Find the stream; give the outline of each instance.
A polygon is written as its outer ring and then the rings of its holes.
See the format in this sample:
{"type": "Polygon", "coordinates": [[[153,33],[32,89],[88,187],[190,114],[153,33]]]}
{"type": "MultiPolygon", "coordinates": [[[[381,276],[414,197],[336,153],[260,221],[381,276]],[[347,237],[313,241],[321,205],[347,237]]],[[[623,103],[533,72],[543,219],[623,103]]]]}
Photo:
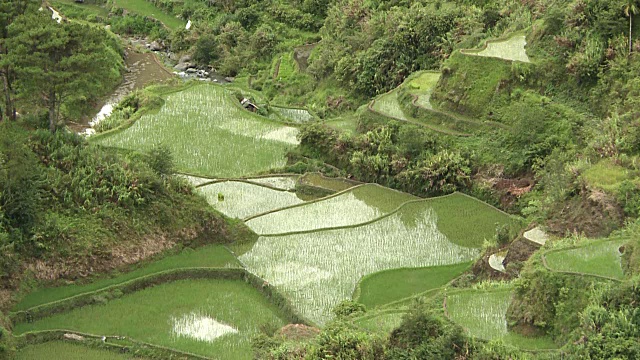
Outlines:
{"type": "Polygon", "coordinates": [[[92,127],[100,121],[110,115],[116,104],[133,91],[141,89],[152,84],[158,84],[169,81],[175,75],[167,70],[154,59],[155,54],[150,52],[146,53],[138,52],[131,47],[127,49],[125,60],[126,68],[122,83],[114,90],[112,94],[98,103],[94,109],[96,114],[91,117],[87,117],[79,123],[74,123],[70,124],[70,128],[74,131],[89,135],[95,132],[92,127]]]}

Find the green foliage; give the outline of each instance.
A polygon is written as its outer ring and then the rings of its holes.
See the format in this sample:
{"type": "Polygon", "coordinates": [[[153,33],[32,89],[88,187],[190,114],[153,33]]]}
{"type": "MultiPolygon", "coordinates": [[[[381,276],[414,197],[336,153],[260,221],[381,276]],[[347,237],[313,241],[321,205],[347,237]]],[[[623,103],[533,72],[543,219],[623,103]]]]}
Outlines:
{"type": "Polygon", "coordinates": [[[590,304],[591,296],[595,293],[595,289],[606,284],[605,280],[594,278],[556,273],[545,270],[539,262],[539,255],[534,255],[534,261],[527,264],[521,273],[521,278],[516,282],[514,299],[510,305],[506,316],[510,325],[527,327],[528,326],[551,335],[558,344],[566,341],[570,333],[579,325],[580,319],[579,314],[590,304]]]}
{"type": "Polygon", "coordinates": [[[640,335],[640,311],[635,304],[640,300],[639,285],[638,277],[621,286],[605,290],[594,304],[583,310],[580,317],[580,324],[574,335],[575,341],[568,343],[569,359],[630,359],[640,357],[640,346],[637,340],[640,335]]]}
{"type": "Polygon", "coordinates": [[[120,80],[120,71],[123,67],[122,59],[112,46],[119,46],[105,40],[105,30],[96,27],[75,22],[65,22],[58,24],[43,12],[36,11],[20,17],[9,26],[9,38],[6,45],[9,50],[7,57],[13,64],[17,76],[19,92],[49,111],[49,129],[55,131],[63,105],[67,113],[73,114],[90,99],[103,94],[120,80]]]}
{"type": "Polygon", "coordinates": [[[393,360],[416,359],[452,359],[472,352],[473,347],[460,326],[453,324],[437,315],[417,306],[410,311],[404,318],[400,326],[392,332],[390,336],[386,359],[393,360]]]}
{"type": "Polygon", "coordinates": [[[309,348],[306,359],[315,360],[331,358],[338,360],[375,360],[383,358],[383,341],[376,336],[357,330],[350,326],[338,321],[327,325],[316,339],[315,343],[309,348]]]}
{"type": "Polygon", "coordinates": [[[163,177],[171,176],[175,171],[175,162],[170,148],[164,145],[160,145],[155,147],[150,151],[149,156],[149,165],[152,170],[157,174],[163,177]]]}
{"type": "Polygon", "coordinates": [[[332,310],[333,314],[338,318],[343,317],[347,317],[353,315],[358,315],[366,312],[366,307],[362,304],[355,301],[349,300],[345,300],[336,305],[332,310]]]}

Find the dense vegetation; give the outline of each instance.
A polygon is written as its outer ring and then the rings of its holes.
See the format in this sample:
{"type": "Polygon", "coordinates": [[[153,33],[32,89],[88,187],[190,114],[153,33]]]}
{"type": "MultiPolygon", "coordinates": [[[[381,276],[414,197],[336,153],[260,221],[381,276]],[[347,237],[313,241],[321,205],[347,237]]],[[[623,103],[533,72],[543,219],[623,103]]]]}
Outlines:
{"type": "MultiPolygon", "coordinates": [[[[320,172],[378,184],[426,198],[461,191],[521,217],[528,225],[541,224],[559,238],[510,263],[499,278],[508,280],[500,305],[509,303],[506,317],[509,333],[525,336],[485,341],[471,336],[447,310],[447,287],[487,286],[478,267],[448,284],[420,282],[418,288],[434,291],[407,307],[382,309],[403,318],[390,334],[357,327],[359,316],[377,311],[349,301],[334,308],[335,318],[309,339],[291,339],[265,326],[253,342],[257,359],[492,359],[539,358],[600,359],[640,357],[639,279],[640,275],[640,77],[640,2],[633,0],[386,0],[218,1],[190,0],[86,1],[82,6],[66,0],[50,1],[68,17],[58,25],[36,0],[0,1],[0,77],[3,81],[0,117],[0,310],[6,310],[16,296],[37,284],[73,280],[133,264],[172,248],[238,239],[232,222],[211,209],[186,181],[171,175],[177,168],[210,176],[241,176],[264,172],[320,172]],[[272,104],[296,107],[311,124],[276,125],[242,110],[222,87],[197,87],[152,102],[165,105],[158,114],[124,103],[115,110],[122,119],[104,128],[125,130],[92,142],[66,131],[63,125],[82,116],[119,82],[123,69],[123,47],[118,36],[145,36],[166,48],[168,62],[189,54],[195,66],[237,79],[231,88],[239,99],[249,95],[267,115],[272,104]],[[533,336],[543,336],[561,350],[524,353],[517,344],[533,336]],[[247,121],[233,136],[211,130],[239,118],[247,121]],[[503,39],[518,51],[517,56],[501,56],[495,39],[503,39]],[[215,111],[218,124],[207,117],[215,111]],[[169,122],[184,115],[184,123],[169,122]],[[158,136],[168,145],[158,147],[158,136]],[[215,136],[217,148],[208,145],[215,136]]],[[[516,251],[513,230],[497,225],[486,221],[474,247],[482,247],[486,257],[499,250],[516,251]]],[[[11,356],[15,340],[10,331],[15,326],[0,312],[0,358],[11,356]]],[[[209,201],[225,202],[220,190],[210,190],[209,201]]],[[[397,299],[378,284],[381,298],[397,299]]],[[[286,205],[303,202],[291,193],[286,205]]],[[[237,207],[234,214],[259,214],[237,207]]],[[[258,208],[277,209],[275,200],[258,208]]],[[[260,189],[265,198],[279,193],[260,189]]],[[[287,225],[284,221],[268,221],[270,226],[287,225]]],[[[308,233],[296,234],[298,244],[308,233]]],[[[386,200],[377,208],[396,204],[386,200]]]]}

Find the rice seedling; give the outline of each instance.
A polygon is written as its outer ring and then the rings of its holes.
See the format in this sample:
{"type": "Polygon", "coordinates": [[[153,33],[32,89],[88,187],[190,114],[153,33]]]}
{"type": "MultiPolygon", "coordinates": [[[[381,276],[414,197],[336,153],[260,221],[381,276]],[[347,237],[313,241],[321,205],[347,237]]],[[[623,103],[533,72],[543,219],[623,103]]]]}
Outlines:
{"type": "Polygon", "coordinates": [[[495,291],[467,290],[458,292],[451,294],[446,297],[446,306],[450,319],[459,324],[472,336],[488,340],[504,337],[508,332],[507,327],[506,312],[512,295],[509,289],[495,291]]]}
{"type": "Polygon", "coordinates": [[[297,181],[300,176],[273,176],[275,177],[270,177],[248,178],[247,180],[253,183],[261,184],[273,187],[279,189],[287,191],[291,191],[295,190],[297,181]]]}
{"type": "Polygon", "coordinates": [[[111,301],[103,305],[86,306],[63,314],[59,314],[30,323],[19,324],[15,328],[16,335],[28,331],[54,329],[63,329],[98,334],[125,336],[129,338],[217,359],[232,360],[236,359],[243,360],[252,358],[251,338],[258,333],[261,326],[280,327],[285,324],[282,315],[277,308],[255,289],[243,281],[225,280],[185,280],[155,286],[111,301]],[[214,339],[202,333],[207,329],[215,328],[218,335],[222,332],[227,333],[214,339]],[[229,330],[226,326],[233,328],[236,332],[229,330]]]}
{"type": "Polygon", "coordinates": [[[132,355],[119,354],[111,351],[90,348],[82,345],[59,341],[54,341],[35,345],[31,345],[19,350],[16,355],[16,360],[85,360],[89,359],[94,360],[129,360],[134,359],[143,360],[143,358],[135,357],[132,355]]]}
{"type": "Polygon", "coordinates": [[[392,91],[384,94],[375,99],[372,108],[376,111],[389,117],[390,117],[402,120],[408,120],[401,108],[398,102],[398,94],[396,89],[392,91]]]}
{"type": "Polygon", "coordinates": [[[247,221],[247,225],[258,234],[279,234],[297,231],[306,231],[334,227],[354,225],[373,220],[393,210],[409,199],[416,199],[410,195],[402,193],[375,185],[367,184],[333,197],[301,206],[289,208],[257,217],[247,221]]]}
{"type": "Polygon", "coordinates": [[[204,186],[198,188],[198,192],[204,195],[208,202],[217,210],[228,216],[243,219],[250,216],[259,214],[271,210],[304,202],[294,194],[296,193],[271,189],[263,186],[236,181],[225,181],[204,186]]]}
{"type": "Polygon", "coordinates": [[[128,129],[97,140],[100,144],[129,149],[148,151],[160,144],[167,146],[173,153],[177,166],[181,170],[191,173],[222,177],[241,177],[285,165],[284,155],[291,146],[297,143],[297,129],[276,124],[240,108],[233,98],[221,86],[202,84],[167,96],[164,105],[157,114],[146,114],[128,129]]]}
{"type": "MultiPolygon", "coordinates": [[[[321,324],[332,318],[329,310],[342,300],[349,299],[358,281],[365,275],[383,270],[404,267],[421,267],[453,264],[470,261],[478,255],[478,250],[461,247],[452,243],[438,230],[436,213],[422,202],[406,204],[399,212],[367,225],[343,229],[329,230],[282,236],[260,237],[254,248],[239,258],[249,270],[283,291],[302,314],[321,324]]],[[[303,222],[315,222],[315,214],[299,220],[303,222]]],[[[346,211],[357,213],[371,211],[361,208],[346,211]]]]}
{"type": "Polygon", "coordinates": [[[357,182],[356,182],[342,178],[329,178],[317,173],[307,173],[302,177],[300,181],[305,184],[326,189],[332,190],[337,192],[346,190],[353,187],[357,185],[357,182]]]}
{"type": "Polygon", "coordinates": [[[478,56],[491,57],[495,57],[507,60],[526,62],[530,62],[525,50],[526,43],[526,39],[524,35],[517,35],[503,41],[493,42],[488,42],[485,49],[477,53],[478,56]]]}
{"type": "Polygon", "coordinates": [[[373,274],[362,279],[359,285],[360,291],[359,297],[356,300],[370,308],[383,305],[409,297],[413,295],[443,286],[469,269],[471,263],[467,262],[458,264],[420,268],[407,268],[388,270],[373,274]]]}
{"type": "Polygon", "coordinates": [[[517,219],[483,202],[469,196],[459,193],[455,193],[450,195],[426,200],[433,210],[436,212],[438,220],[438,229],[451,241],[456,244],[467,247],[480,248],[485,240],[493,240],[496,233],[496,226],[506,224],[515,230],[519,230],[521,225],[517,219]]]}
{"type": "Polygon", "coordinates": [[[408,84],[408,88],[411,94],[416,95],[416,104],[422,107],[429,109],[434,109],[430,101],[431,94],[433,90],[440,78],[441,74],[433,72],[424,72],[415,78],[411,80],[408,84]]]}
{"type": "Polygon", "coordinates": [[[545,254],[546,261],[549,267],[554,270],[599,275],[619,279],[623,279],[624,275],[621,264],[621,255],[619,248],[627,242],[627,239],[615,239],[617,240],[600,241],[576,248],[557,251],[552,251],[545,254]]]}
{"type": "Polygon", "coordinates": [[[54,287],[40,288],[28,294],[15,306],[14,310],[26,310],[32,307],[93,291],[99,290],[104,288],[148,275],[168,270],[193,267],[242,267],[237,259],[222,245],[210,245],[196,249],[186,248],[176,255],[170,255],[159,260],[148,263],[128,272],[120,274],[116,274],[112,277],[99,279],[83,284],[76,284],[54,287]]]}
{"type": "Polygon", "coordinates": [[[308,110],[304,109],[292,108],[278,107],[272,106],[271,109],[275,110],[281,117],[288,121],[300,124],[309,122],[314,120],[314,117],[308,110]]]}

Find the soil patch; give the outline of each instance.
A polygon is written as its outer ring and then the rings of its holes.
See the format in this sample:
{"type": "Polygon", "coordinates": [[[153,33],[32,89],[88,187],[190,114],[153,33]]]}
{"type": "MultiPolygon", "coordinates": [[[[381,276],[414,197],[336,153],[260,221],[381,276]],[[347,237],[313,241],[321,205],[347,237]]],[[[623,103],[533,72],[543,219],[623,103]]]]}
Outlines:
{"type": "Polygon", "coordinates": [[[308,326],[301,324],[290,324],[285,326],[278,330],[277,334],[285,339],[297,341],[301,340],[305,340],[313,338],[319,334],[320,330],[317,328],[308,326]]]}

